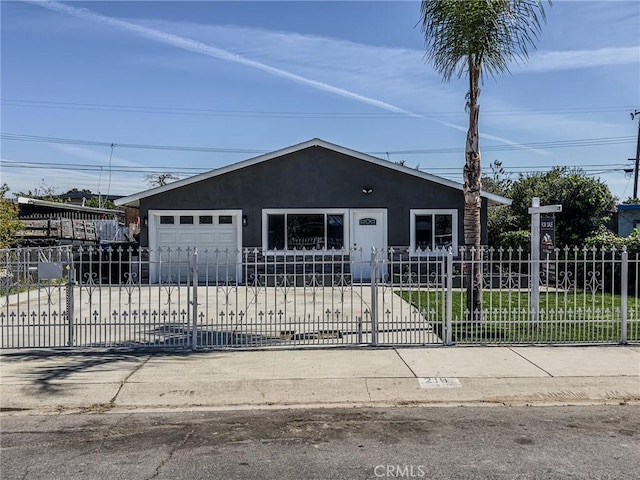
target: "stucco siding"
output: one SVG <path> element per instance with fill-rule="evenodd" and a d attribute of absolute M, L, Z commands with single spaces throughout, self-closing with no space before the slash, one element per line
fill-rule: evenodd
<path fill-rule="evenodd" d="M 459 244 L 463 245 L 463 196 L 460 190 L 428 181 L 420 178 L 320 147 L 311 147 L 290 154 L 142 199 L 140 213 L 141 217 L 145 217 L 150 209 L 159 210 L 198 209 L 241 209 L 248 225 L 243 228 L 243 247 L 261 247 L 262 237 L 262 210 L 284 208 L 306 209 L 341 208 L 353 209 L 386 208 L 388 221 L 388 245 L 409 246 L 409 217 L 411 209 L 459 209 L 458 222 Z M 143 246 L 148 244 L 147 231 L 143 229 L 141 239 Z M 486 200 L 483 200 L 483 222 L 486 221 Z M 366 187 L 372 189 L 372 193 L 364 194 L 362 190 Z"/>

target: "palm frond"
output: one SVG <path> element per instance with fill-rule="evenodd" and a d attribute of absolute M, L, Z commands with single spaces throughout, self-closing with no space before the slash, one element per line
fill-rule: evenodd
<path fill-rule="evenodd" d="M 530 49 L 534 49 L 546 17 L 543 0 L 426 0 L 421 3 L 421 26 L 425 35 L 426 59 L 446 81 L 455 74 L 460 78 L 473 65 L 480 68 L 482 78 L 487 75 L 494 76 L 508 71 L 510 63 L 528 59 Z"/>

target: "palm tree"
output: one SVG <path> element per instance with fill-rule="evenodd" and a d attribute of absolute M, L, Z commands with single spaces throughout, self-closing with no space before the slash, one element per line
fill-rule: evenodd
<path fill-rule="evenodd" d="M 469 124 L 466 139 L 463 194 L 464 198 L 464 237 L 467 260 L 471 258 L 471 246 L 479 256 L 481 237 L 481 169 L 478 128 L 480 83 L 487 75 L 494 76 L 509 72 L 509 62 L 527 59 L 529 49 L 534 48 L 541 30 L 541 25 L 546 19 L 543 1 L 533 0 L 426 0 L 421 2 L 421 24 L 425 36 L 426 58 L 445 81 L 449 81 L 454 74 L 459 78 L 467 74 L 469 82 L 466 107 L 469 114 Z M 471 267 L 467 289 L 467 306 L 477 319 L 481 318 L 482 267 Z"/>

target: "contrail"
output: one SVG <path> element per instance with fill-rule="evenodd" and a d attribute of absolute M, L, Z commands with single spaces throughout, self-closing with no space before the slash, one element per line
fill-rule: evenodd
<path fill-rule="evenodd" d="M 51 1 L 26 0 L 30 3 L 44 7 L 54 11 L 133 32 L 150 39 L 189 51 L 240 64 L 253 68 L 321 90 L 332 93 L 393 112 L 415 117 L 422 118 L 422 116 L 396 106 L 321 82 L 317 81 L 277 68 L 247 58 L 191 39 L 98 14 L 84 8 L 78 8 Z"/>
<path fill-rule="evenodd" d="M 350 91 L 308 78 L 246 58 L 240 55 L 187 38 L 95 13 L 87 9 L 72 7 L 55 1 L 23 0 L 29 3 L 43 7 L 51 10 L 135 33 L 143 37 L 192 52 L 206 55 L 215 58 L 240 64 L 323 91 L 331 93 L 392 112 L 406 115 L 412 117 L 430 120 L 447 127 L 466 132 L 468 128 L 418 114 L 391 104 L 355 93 Z M 493 139 L 511 145 L 520 145 L 509 140 L 481 133 L 480 137 Z M 528 147 L 522 146 L 522 148 L 544 154 L 544 152 Z"/>
<path fill-rule="evenodd" d="M 550 153 L 546 151 L 523 145 L 519 143 L 500 137 L 483 133 L 479 133 L 480 137 L 484 139 L 494 140 L 507 145 L 517 147 L 523 150 L 529 150 L 536 153 L 547 157 Z M 432 119 L 432 120 L 436 121 L 442 125 L 447 127 L 461 131 L 466 132 L 468 131 L 468 127 L 458 125 L 443 121 Z"/>

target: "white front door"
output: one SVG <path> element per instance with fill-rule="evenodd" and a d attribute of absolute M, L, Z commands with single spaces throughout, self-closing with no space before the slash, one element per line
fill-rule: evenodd
<path fill-rule="evenodd" d="M 387 226 L 386 209 L 377 209 L 373 210 L 351 210 L 351 247 L 353 251 L 352 258 L 352 277 L 354 282 L 371 280 L 371 265 L 370 265 L 372 249 L 374 248 L 379 251 L 387 248 Z"/>

